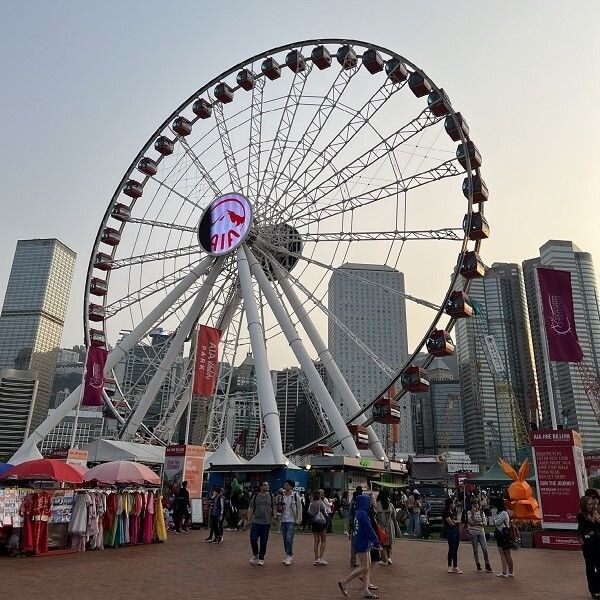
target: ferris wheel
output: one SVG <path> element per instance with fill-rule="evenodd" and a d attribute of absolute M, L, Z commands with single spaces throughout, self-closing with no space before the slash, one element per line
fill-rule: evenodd
<path fill-rule="evenodd" d="M 454 352 L 450 334 L 456 319 L 472 314 L 467 293 L 470 280 L 485 273 L 478 247 L 490 232 L 482 210 L 489 193 L 480 173 L 481 158 L 464 117 L 454 109 L 446 92 L 418 67 L 399 54 L 376 45 L 353 40 L 325 39 L 288 44 L 256 55 L 228 69 L 192 94 L 157 128 L 126 171 L 108 205 L 94 242 L 86 281 L 84 323 L 86 345 L 112 346 L 106 365 L 104 402 L 119 423 L 117 437 L 128 440 L 151 436 L 168 443 L 190 402 L 196 329 L 202 324 L 220 330 L 220 366 L 215 395 L 206 399 L 203 441 L 214 448 L 222 439 L 233 368 L 250 352 L 255 362 L 257 397 L 264 431 L 275 461 L 284 464 L 279 418 L 270 370 L 283 360 L 299 363 L 325 430 L 322 439 L 355 457 L 366 440 L 377 458 L 386 454 L 371 424 L 376 419 L 369 410 L 397 382 L 386 416 L 401 395 L 421 389 L 428 360 Z M 407 303 L 407 319 L 413 343 L 401 361 L 382 357 L 328 304 L 328 286 L 334 272 L 371 288 L 373 297 L 389 294 Z M 362 359 L 382 373 L 380 393 L 358 399 L 328 346 L 327 327 L 337 327 L 362 354 Z M 341 266 L 357 262 L 381 265 L 403 272 L 408 292 L 394 289 Z M 140 346 L 148 347 L 138 379 L 124 386 L 117 375 L 134 350 Z M 37 442 L 77 403 L 74 392 L 31 438 Z M 170 393 L 149 427 L 146 417 L 165 383 L 169 377 Z M 332 384 L 326 387 L 314 364 L 319 358 Z M 414 358 L 426 347 L 431 357 L 418 367 Z M 156 330 L 162 332 L 160 347 L 147 342 Z M 341 415 L 335 396 L 343 397 L 347 415 Z"/>

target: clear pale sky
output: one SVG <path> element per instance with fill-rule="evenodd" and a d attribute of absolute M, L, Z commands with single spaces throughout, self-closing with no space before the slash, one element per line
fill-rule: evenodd
<path fill-rule="evenodd" d="M 538 255 L 538 248 L 549 239 L 570 239 L 600 262 L 598 187 L 600 183 L 600 2 L 513 1 L 491 2 L 336 2 L 252 2 L 66 1 L 16 3 L 3 0 L 0 24 L 0 113 L 4 118 L 0 171 L 0 301 L 4 295 L 17 239 L 56 237 L 79 254 L 63 345 L 81 344 L 81 308 L 86 267 L 96 232 L 109 200 L 128 165 L 154 130 L 185 98 L 228 67 L 256 53 L 284 43 L 319 37 L 347 37 L 380 44 L 412 60 L 448 91 L 454 107 L 466 116 L 474 138 L 484 157 L 483 173 L 492 194 L 485 211 L 493 232 L 482 253 L 485 261 L 519 262 Z"/>

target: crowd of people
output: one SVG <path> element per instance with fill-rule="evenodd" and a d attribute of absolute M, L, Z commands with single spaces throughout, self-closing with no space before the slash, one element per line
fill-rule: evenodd
<path fill-rule="evenodd" d="M 281 535 L 284 552 L 283 565 L 291 566 L 294 559 L 294 537 L 296 531 L 313 533 L 314 567 L 326 567 L 327 534 L 331 533 L 334 516 L 338 515 L 344 522 L 344 532 L 349 538 L 349 574 L 338 582 L 339 590 L 347 596 L 347 586 L 354 579 L 360 578 L 363 598 L 377 598 L 376 587 L 371 578 L 373 563 L 386 567 L 393 565 L 393 550 L 395 539 L 404 536 L 430 537 L 429 522 L 430 503 L 416 489 L 408 492 L 382 490 L 377 493 L 364 491 L 359 485 L 351 496 L 347 491 L 328 498 L 323 488 L 312 492 L 296 491 L 292 480 L 287 480 L 279 491 L 271 493 L 268 481 L 262 481 L 257 491 L 244 490 L 235 480 L 227 497 L 220 487 L 214 487 L 210 507 L 210 531 L 206 541 L 212 543 L 223 542 L 224 521 L 230 530 L 250 530 L 251 565 L 261 566 L 265 564 L 270 533 L 274 526 Z M 449 574 L 463 574 L 458 564 L 460 541 L 468 535 L 477 573 L 493 573 L 488 540 L 492 537 L 497 547 L 501 567 L 495 575 L 500 578 L 515 577 L 512 549 L 516 546 L 517 531 L 502 497 L 488 497 L 485 492 L 450 496 L 445 501 L 441 534 L 448 544 L 447 569 Z M 589 489 L 581 499 L 578 517 L 578 534 L 582 542 L 588 586 L 592 598 L 600 599 L 600 495 L 596 489 Z M 190 502 L 185 481 L 173 501 L 173 528 L 176 533 L 187 532 Z M 493 525 L 493 534 L 489 534 L 489 525 Z"/>

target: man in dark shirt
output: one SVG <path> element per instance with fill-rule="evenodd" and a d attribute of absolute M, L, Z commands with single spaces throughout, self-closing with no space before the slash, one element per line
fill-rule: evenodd
<path fill-rule="evenodd" d="M 187 529 L 187 525 L 190 513 L 191 506 L 189 493 L 187 489 L 188 481 L 183 481 L 174 502 L 173 517 L 175 528 L 175 533 L 181 533 L 181 528 L 182 520 L 184 520 L 184 524 L 183 533 L 188 533 Z"/>

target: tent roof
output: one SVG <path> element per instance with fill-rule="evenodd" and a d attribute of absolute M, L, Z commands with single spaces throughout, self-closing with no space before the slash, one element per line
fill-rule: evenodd
<path fill-rule="evenodd" d="M 235 454 L 227 438 L 225 438 L 215 451 L 211 455 L 209 458 L 205 459 L 205 463 L 208 467 L 226 465 L 241 464 L 247 462 Z"/>
<path fill-rule="evenodd" d="M 118 460 L 124 460 L 150 464 L 164 464 L 165 452 L 165 448 L 160 446 L 113 440 L 98 439 L 82 448 L 88 451 L 88 462 L 106 462 Z"/>
<path fill-rule="evenodd" d="M 486 472 L 474 478 L 467 480 L 467 483 L 473 483 L 477 485 L 486 484 L 498 484 L 500 485 L 509 484 L 513 481 L 503 470 L 499 464 L 496 464 Z M 527 482 L 531 483 L 535 483 L 536 480 L 534 475 L 527 478 Z"/>

